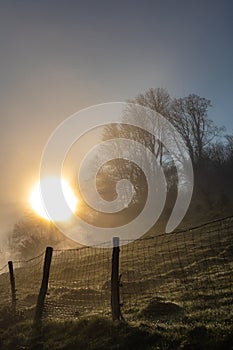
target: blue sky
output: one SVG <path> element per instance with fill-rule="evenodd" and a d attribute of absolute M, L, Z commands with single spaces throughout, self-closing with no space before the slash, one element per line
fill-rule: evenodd
<path fill-rule="evenodd" d="M 166 87 L 173 97 L 181 97 L 193 93 L 211 99 L 213 106 L 208 115 L 219 125 L 225 125 L 229 133 L 233 133 L 232 116 L 233 74 L 233 24 L 232 20 L 233 2 L 229 0 L 217 1 L 213 0 L 193 1 L 176 0 L 132 1 L 63 1 L 59 0 L 41 1 L 30 0 L 14 1 L 1 2 L 0 21 L 0 93 L 1 143 L 0 156 L 2 167 L 0 190 L 0 205 L 3 213 L 0 218 L 3 222 L 7 216 L 15 221 L 15 206 L 20 205 L 27 199 L 28 192 L 37 175 L 41 153 L 47 139 L 56 126 L 71 114 L 83 108 L 97 103 L 126 100 L 152 87 Z"/>

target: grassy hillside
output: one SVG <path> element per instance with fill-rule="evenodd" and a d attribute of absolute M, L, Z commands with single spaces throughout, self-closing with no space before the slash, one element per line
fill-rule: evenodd
<path fill-rule="evenodd" d="M 158 324 L 153 328 L 149 324 L 143 323 L 134 326 L 124 323 L 114 323 L 107 319 L 101 318 L 95 318 L 90 320 L 73 321 L 65 322 L 44 322 L 41 328 L 32 329 L 30 322 L 19 322 L 5 329 L 3 327 L 0 332 L 0 346 L 1 350 L 71 350 L 114 350 L 118 349 L 125 350 L 150 350 L 201 350 L 232 350 L 233 338 L 233 330 L 232 326 L 218 327 L 206 327 L 202 325 L 188 325 L 181 327 L 175 326 L 167 328 L 165 324 Z"/>
<path fill-rule="evenodd" d="M 44 318 L 41 332 L 32 334 L 30 323 L 33 316 L 43 269 L 43 254 L 26 262 L 15 262 L 15 278 L 17 293 L 17 312 L 18 322 L 10 316 L 7 308 L 10 304 L 10 288 L 7 267 L 2 270 L 0 276 L 0 323 L 2 327 L 0 349 L 28 349 L 33 345 L 35 349 L 198 349 L 232 349 L 233 287 L 232 279 L 233 265 L 233 246 L 232 242 L 233 218 L 222 220 L 188 230 L 174 233 L 148 236 L 120 247 L 120 290 L 123 316 L 128 324 L 119 325 L 111 323 L 110 294 L 111 264 L 112 249 L 86 248 L 54 251 L 52 261 L 48 293 L 44 313 Z"/>

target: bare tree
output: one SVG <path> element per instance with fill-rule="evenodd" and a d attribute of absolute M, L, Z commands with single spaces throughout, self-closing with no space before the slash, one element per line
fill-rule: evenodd
<path fill-rule="evenodd" d="M 217 201 L 213 187 L 219 188 L 218 192 L 222 194 L 222 190 L 214 181 L 215 175 L 219 169 L 219 164 L 229 160 L 230 154 L 233 160 L 233 137 L 226 136 L 227 144 L 222 140 L 222 134 L 225 127 L 217 127 L 209 117 L 209 110 L 211 106 L 211 101 L 195 94 L 191 94 L 186 97 L 176 99 L 172 99 L 166 89 L 150 89 L 143 94 L 140 94 L 128 102 L 129 113 L 127 113 L 127 108 L 121 125 L 116 124 L 108 126 L 104 129 L 103 136 L 103 140 L 113 139 L 121 137 L 139 142 L 149 150 L 157 159 L 162 166 L 165 174 L 168 187 L 168 191 L 171 195 L 169 199 L 171 203 L 176 197 L 176 190 L 178 181 L 175 163 L 173 162 L 176 151 L 179 147 L 179 140 L 171 138 L 170 143 L 167 144 L 167 138 L 163 144 L 163 136 L 156 138 L 152 133 L 148 133 L 143 126 L 143 122 L 150 123 L 150 130 L 156 130 L 155 135 L 158 135 L 158 125 L 154 121 L 153 114 L 148 113 L 147 118 L 143 114 L 143 109 L 137 108 L 137 104 L 160 114 L 166 119 L 171 122 L 182 137 L 186 145 L 193 163 L 196 176 L 195 181 L 195 194 L 197 199 L 206 203 L 206 197 L 210 206 Z M 139 204 L 145 199 L 146 193 L 146 186 L 141 169 L 123 161 L 119 158 L 114 160 L 100 172 L 99 185 L 103 193 L 114 193 L 114 183 L 123 178 L 129 179 L 134 186 L 135 192 L 134 203 Z M 125 124 L 131 122 L 130 117 L 135 118 L 140 118 L 142 126 L 141 128 Z M 170 151 L 174 149 L 172 158 L 164 144 L 166 143 L 169 147 Z M 141 157 L 141 162 L 148 162 L 146 155 Z M 212 183 L 209 179 L 208 175 L 210 171 L 213 176 Z M 135 150 L 130 150 L 130 153 L 137 152 L 137 147 L 133 146 Z M 151 176 L 154 176 L 155 172 L 151 167 Z M 180 152 L 177 152 L 177 158 L 179 158 Z M 180 167 L 182 167 L 182 158 L 180 161 Z M 213 165 L 218 163 L 218 168 Z M 175 158 L 176 165 L 178 159 Z M 231 170 L 229 166 L 225 168 Z"/>
<path fill-rule="evenodd" d="M 160 114 L 166 118 L 168 118 L 170 114 L 171 103 L 172 101 L 170 96 L 167 90 L 163 88 L 151 88 L 144 94 L 140 94 L 130 101 L 129 102 L 148 108 Z M 142 135 L 138 135 L 140 143 L 145 140 L 146 147 L 160 160 L 160 164 L 162 164 L 163 156 L 163 150 L 164 152 L 163 144 L 160 139 L 155 139 L 153 135 L 145 135 L 145 131 Z M 153 124 L 153 119 L 151 121 Z M 153 126 L 156 128 L 156 125 Z"/>
<path fill-rule="evenodd" d="M 233 162 L 233 135 L 226 135 L 225 137 L 227 141 L 226 148 L 226 152 L 228 161 Z"/>
<path fill-rule="evenodd" d="M 123 137 L 132 139 L 141 143 L 149 149 L 157 158 L 160 157 L 160 162 L 162 162 L 163 148 L 162 144 L 160 140 L 156 140 L 153 135 L 151 135 L 144 130 L 134 127 L 127 125 L 117 126 L 119 125 L 111 125 L 106 127 L 103 133 L 103 141 L 112 138 Z M 126 121 L 129 122 L 129 115 L 132 115 L 132 105 L 139 105 L 145 107 L 162 115 L 167 118 L 169 117 L 171 103 L 172 101 L 170 96 L 166 89 L 160 88 L 152 89 L 151 87 L 145 94 L 141 94 L 137 95 L 134 99 L 128 101 L 129 103 L 129 113 L 126 113 L 125 118 L 122 122 Z M 156 128 L 158 126 L 154 122 L 153 115 L 149 123 L 152 123 L 152 127 Z M 143 115 L 138 115 L 138 117 L 143 119 Z M 137 115 L 137 106 L 134 111 Z"/>
<path fill-rule="evenodd" d="M 140 94 L 136 96 L 133 100 L 129 101 L 130 102 L 138 104 L 142 106 L 150 108 L 150 109 L 159 113 L 164 116 L 166 116 L 169 114 L 171 103 L 171 98 L 167 90 L 163 88 L 159 88 L 153 89 L 155 88 L 151 88 L 144 94 Z"/>
<path fill-rule="evenodd" d="M 122 124 L 112 124 L 104 128 L 102 138 L 104 141 L 112 139 L 124 138 L 128 140 L 132 140 L 143 145 L 146 151 L 143 157 L 141 154 L 141 148 L 134 143 L 129 150 L 130 155 L 135 155 L 140 151 L 140 156 L 134 158 L 140 158 L 140 163 L 138 167 L 132 162 L 125 161 L 119 158 L 113 159 L 108 166 L 103 168 L 100 174 L 98 185 L 100 191 L 106 199 L 110 199 L 107 195 L 111 193 L 115 196 L 114 184 L 121 179 L 128 179 L 134 185 L 134 197 L 131 204 L 139 203 L 143 198 L 147 196 L 147 183 L 141 165 L 145 165 L 147 169 L 151 171 L 151 177 L 153 178 L 155 171 L 154 164 L 150 164 L 147 152 L 151 152 L 162 166 L 164 156 L 166 150 L 160 138 L 155 138 L 154 134 L 158 133 L 158 124 L 154 118 L 154 114 L 149 111 L 160 113 L 168 119 L 172 100 L 167 90 L 160 88 L 156 89 L 150 89 L 144 94 L 140 94 L 133 99 L 128 101 L 128 105 L 123 115 Z M 140 120 L 140 127 L 134 126 L 135 119 Z M 147 132 L 149 122 L 150 129 L 155 131 L 151 133 Z M 118 150 L 108 150 L 116 155 Z M 147 109 L 140 108 L 140 106 L 144 107 Z M 145 122 L 147 125 L 143 126 Z M 118 144 L 116 147 L 120 147 Z M 148 109 L 148 114 L 146 111 Z"/>
<path fill-rule="evenodd" d="M 177 129 L 184 139 L 189 150 L 190 156 L 194 164 L 204 160 L 208 147 L 215 138 L 221 135 L 221 133 L 224 129 L 216 126 L 212 120 L 208 118 L 208 110 L 211 106 L 211 101 L 194 94 L 191 94 L 186 97 L 173 100 L 171 109 L 170 120 Z"/>

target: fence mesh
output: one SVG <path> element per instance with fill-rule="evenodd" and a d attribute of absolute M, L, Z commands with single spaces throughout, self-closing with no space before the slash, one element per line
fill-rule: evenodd
<path fill-rule="evenodd" d="M 177 318 L 188 321 L 199 322 L 231 322 L 233 314 L 232 306 L 233 300 L 233 283 L 232 279 L 233 267 L 233 216 L 188 230 L 148 237 L 134 241 L 120 247 L 120 293 L 123 317 L 127 320 L 149 319 L 153 321 L 164 319 L 171 321 Z M 111 316 L 111 267 L 112 249 L 102 248 L 86 247 L 77 249 L 63 250 L 54 250 L 52 259 L 48 289 L 43 316 L 52 319 L 64 319 L 85 317 L 95 315 L 102 315 Z M 34 311 L 42 279 L 44 254 L 30 260 L 14 262 L 14 269 L 16 289 L 16 309 L 31 317 Z M 11 300 L 9 272 L 7 264 L 0 271 L 0 308 L 10 305 Z"/>
<path fill-rule="evenodd" d="M 38 256 L 26 261 L 18 261 L 14 262 L 14 271 L 16 290 L 16 305 L 18 311 L 25 314 L 25 316 L 33 316 L 41 283 L 42 278 L 44 257 L 44 252 Z"/>
<path fill-rule="evenodd" d="M 75 249 L 63 251 L 59 250 L 54 250 L 51 266 L 48 293 L 45 306 L 45 315 L 50 318 L 68 318 L 66 317 L 79 318 L 82 316 L 97 315 L 110 315 L 110 290 L 111 268 L 111 249 L 97 248 L 86 247 L 86 248 Z"/>
<path fill-rule="evenodd" d="M 232 318 L 233 286 L 232 282 L 233 264 L 233 246 L 232 242 L 233 232 L 233 219 L 229 218 L 223 221 L 216 222 L 187 231 L 166 234 L 139 240 L 121 247 L 121 293 L 123 308 L 123 314 L 130 319 L 135 314 L 149 318 L 170 318 L 180 316 L 203 322 L 209 322 L 215 320 L 229 322 Z"/>
<path fill-rule="evenodd" d="M 11 299 L 10 279 L 9 274 L 8 265 L 7 264 L 1 268 L 0 271 L 0 308 L 10 307 Z"/>
<path fill-rule="evenodd" d="M 29 260 L 16 261 L 13 263 L 15 284 L 16 290 L 16 308 L 17 312 L 31 318 L 34 314 L 37 298 L 41 283 L 43 269 L 44 253 Z M 8 266 L 7 264 L 3 269 L 0 270 L 0 291 L 1 295 L 0 302 L 0 308 L 9 307 L 11 306 L 11 293 L 10 276 Z"/>

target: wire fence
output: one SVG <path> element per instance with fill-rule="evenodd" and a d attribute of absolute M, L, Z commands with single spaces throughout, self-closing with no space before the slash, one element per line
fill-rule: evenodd
<path fill-rule="evenodd" d="M 31 318 L 33 316 L 37 300 L 38 292 L 40 287 L 43 269 L 44 253 L 40 254 L 40 255 L 29 260 L 16 261 L 13 263 L 14 269 L 14 278 L 16 286 L 16 300 L 17 312 Z M 10 282 L 10 278 L 9 267 L 7 263 L 0 271 L 0 308 L 10 307 L 12 303 L 12 287 Z"/>
<path fill-rule="evenodd" d="M 232 275 L 233 271 L 233 219 L 229 218 L 195 228 L 191 230 L 178 232 L 172 234 L 142 239 L 121 248 L 121 257 L 122 289 L 121 293 L 124 313 L 129 315 L 133 312 L 133 317 L 136 310 L 141 315 L 152 319 L 157 317 L 162 318 L 170 318 L 180 315 L 188 317 L 193 320 L 209 322 L 214 320 L 231 321 L 232 317 L 233 291 Z"/>
<path fill-rule="evenodd" d="M 44 252 L 38 256 L 29 260 L 25 261 L 18 261 L 14 262 L 14 274 L 16 286 L 16 302 L 17 310 L 21 313 L 28 317 L 33 317 L 34 313 L 35 306 L 37 301 L 38 293 L 41 283 L 43 267 L 44 257 Z"/>
<path fill-rule="evenodd" d="M 11 289 L 10 285 L 9 274 L 8 266 L 6 263 L 0 270 L 0 303 L 1 307 L 7 307 L 10 305 L 11 299 Z"/>
<path fill-rule="evenodd" d="M 232 308 L 233 300 L 233 283 L 232 279 L 233 267 L 233 216 L 187 230 L 143 238 L 133 242 L 125 241 L 126 244 L 120 247 L 119 260 L 119 289 L 121 312 L 124 318 L 129 321 L 146 319 L 155 322 L 162 320 L 170 321 L 179 320 L 195 322 L 231 322 L 233 314 Z M 43 317 L 54 319 L 76 319 L 98 315 L 111 316 L 112 278 L 112 249 L 88 247 L 66 250 L 54 250 L 50 269 L 48 289 L 43 307 Z M 14 277 L 16 288 L 16 309 L 28 317 L 33 317 L 41 284 L 43 273 L 44 253 L 39 256 L 27 261 L 14 262 Z M 0 309 L 12 303 L 11 287 L 8 266 L 6 265 L 0 271 Z"/>
<path fill-rule="evenodd" d="M 105 282 L 111 279 L 111 250 L 104 248 L 94 248 L 87 247 L 79 249 L 73 249 L 64 251 L 60 250 L 54 250 L 50 273 L 49 284 L 49 293 L 46 299 L 45 308 L 46 317 L 63 319 L 68 317 L 77 318 L 88 315 L 111 315 L 109 299 L 110 301 L 110 290 L 109 286 L 105 287 Z"/>

